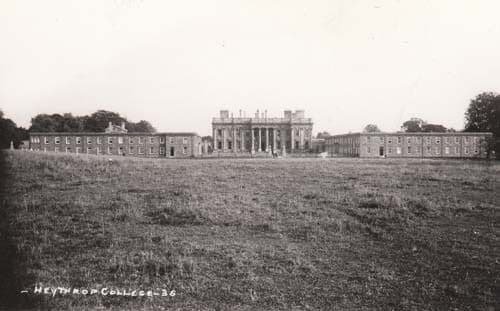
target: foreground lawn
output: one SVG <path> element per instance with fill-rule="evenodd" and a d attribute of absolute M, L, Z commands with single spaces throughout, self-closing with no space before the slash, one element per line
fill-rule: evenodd
<path fill-rule="evenodd" d="M 9 174 L 5 200 L 2 207 L 10 212 L 12 236 L 20 255 L 18 264 L 25 270 L 24 285 L 31 288 L 35 282 L 48 286 L 141 288 L 146 289 L 165 288 L 177 291 L 175 297 L 126 297 L 120 296 L 30 295 L 35 302 L 48 308 L 83 309 L 102 307 L 114 309 L 247 310 L 340 310 L 350 309 L 421 310 L 429 309 L 492 310 L 498 305 L 500 270 L 500 165 L 478 161 L 323 159 L 154 160 L 115 157 L 111 162 L 105 157 L 10 152 L 7 159 Z"/>

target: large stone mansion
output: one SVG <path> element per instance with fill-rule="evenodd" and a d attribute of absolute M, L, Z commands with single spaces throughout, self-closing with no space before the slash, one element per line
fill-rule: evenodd
<path fill-rule="evenodd" d="M 267 111 L 261 112 L 257 111 L 253 117 L 245 117 L 240 110 L 239 115 L 235 117 L 233 114 L 226 110 L 221 110 L 219 118 L 213 118 L 212 122 L 213 136 L 213 145 L 214 153 L 219 154 L 262 154 L 262 153 L 286 155 L 288 153 L 303 153 L 311 151 L 312 139 L 312 130 L 313 124 L 312 119 L 306 118 L 303 110 L 297 110 L 294 112 L 285 109 L 283 117 L 268 117 Z"/>

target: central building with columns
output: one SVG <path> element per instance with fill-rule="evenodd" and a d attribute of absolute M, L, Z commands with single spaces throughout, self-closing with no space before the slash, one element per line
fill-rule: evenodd
<path fill-rule="evenodd" d="M 219 118 L 213 118 L 212 124 L 213 132 L 213 152 L 221 154 L 276 154 L 285 155 L 288 153 L 306 153 L 311 151 L 312 141 L 312 129 L 313 123 L 311 119 L 305 117 L 303 110 L 297 110 L 294 112 L 285 109 L 283 117 L 267 117 L 267 111 L 261 112 L 257 111 L 253 117 L 246 117 L 244 113 L 240 110 L 237 118 L 227 110 L 221 110 Z"/>

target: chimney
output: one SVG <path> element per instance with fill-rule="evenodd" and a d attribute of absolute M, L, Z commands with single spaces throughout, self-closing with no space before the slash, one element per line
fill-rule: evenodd
<path fill-rule="evenodd" d="M 259 110 L 257 109 L 255 116 L 255 118 L 259 118 Z"/>
<path fill-rule="evenodd" d="M 267 110 L 265 110 L 265 117 L 267 120 Z"/>
<path fill-rule="evenodd" d="M 108 123 L 108 128 L 112 129 L 110 128 L 112 128 L 112 123 L 110 120 Z"/>
<path fill-rule="evenodd" d="M 124 129 L 125 129 L 125 123 L 123 120 L 121 123 L 121 128 Z"/>
<path fill-rule="evenodd" d="M 240 108 L 239 112 L 239 116 L 241 119 L 242 115 L 242 111 Z"/>

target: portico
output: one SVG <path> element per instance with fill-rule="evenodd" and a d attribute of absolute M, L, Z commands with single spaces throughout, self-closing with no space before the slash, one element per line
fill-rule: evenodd
<path fill-rule="evenodd" d="M 230 116 L 228 111 L 222 110 L 219 118 L 214 118 L 212 124 L 213 128 L 214 152 L 225 153 L 248 153 L 252 154 L 259 153 L 279 154 L 283 155 L 289 152 L 308 152 L 311 147 L 312 131 L 312 121 L 308 118 L 304 118 L 304 111 L 298 111 L 294 113 L 290 111 L 285 111 L 283 118 L 267 118 L 267 112 L 262 113 L 256 112 L 254 118 L 248 118 L 241 114 L 241 110 L 239 117 Z"/>

